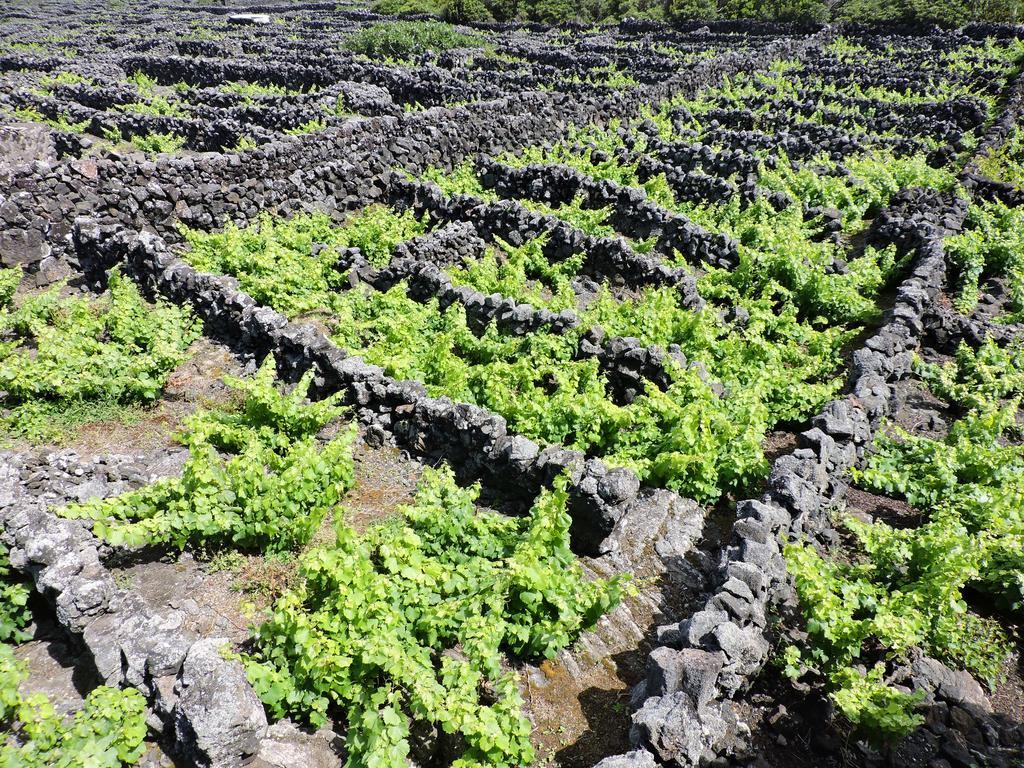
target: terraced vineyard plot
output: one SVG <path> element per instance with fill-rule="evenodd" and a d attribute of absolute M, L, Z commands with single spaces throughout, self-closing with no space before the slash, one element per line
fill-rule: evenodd
<path fill-rule="evenodd" d="M 808 618 L 809 642 L 786 648 L 787 669 L 792 675 L 823 674 L 837 687 L 836 702 L 851 719 L 868 725 L 881 738 L 903 735 L 923 723 L 913 695 L 895 686 L 886 674 L 884 662 L 861 650 L 872 645 L 884 656 L 904 657 L 911 645 L 957 668 L 965 668 L 992 690 L 1007 676 L 1014 643 L 998 619 L 970 610 L 969 597 L 981 595 L 1012 615 L 1019 601 L 1019 529 L 1014 487 L 1019 473 L 1013 468 L 1019 452 L 1015 429 L 1020 383 L 1020 346 L 1001 349 L 989 340 L 977 352 L 962 344 L 953 360 L 941 364 L 915 362 L 917 386 L 927 387 L 942 415 L 931 408 L 908 407 L 904 419 L 928 423 L 936 436 L 914 435 L 898 427 L 877 436 L 873 453 L 863 468 L 851 474 L 855 486 L 877 496 L 874 518 L 861 512 L 841 518 L 865 554 L 852 564 L 822 559 L 806 544 L 790 544 L 785 554 Z M 988 707 L 981 688 L 961 672 L 961 704 Z M 942 671 L 925 658 L 902 673 L 923 677 Z M 886 497 L 901 499 L 913 508 L 896 513 Z M 854 659 L 869 666 L 866 678 L 852 671 Z"/>
<path fill-rule="evenodd" d="M 134 283 L 114 270 L 108 276 L 108 296 L 95 300 L 79 296 L 62 296 L 61 284 L 42 292 L 17 291 L 24 279 L 20 268 L 8 268 L 0 276 L 6 284 L 0 314 L 4 338 L 3 360 L 0 364 L 0 383 L 6 410 L 3 427 L 8 438 L 51 441 L 74 436 L 76 428 L 95 421 L 135 420 L 142 414 L 140 409 L 160 397 L 172 372 L 187 358 L 189 345 L 200 335 L 192 313 L 164 303 L 146 304 Z"/>
<path fill-rule="evenodd" d="M 19 438 L 0 466 L 8 634 L 24 625 L 23 599 L 88 669 L 104 711 L 132 710 L 114 726 L 86 705 L 82 727 L 100 740 L 98 764 L 433 766 L 663 766 L 1016 765 L 1023 762 L 1019 659 L 1020 226 L 1018 113 L 1024 48 L 1017 26 L 895 31 L 714 23 L 705 28 L 636 22 L 568 30 L 383 19 L 363 11 L 296 5 L 257 9 L 268 18 L 237 17 L 237 9 L 159 6 L 115 29 L 116 9 L 80 4 L 63 41 L 41 27 L 61 3 L 4 17 L 3 33 L 20 44 L 0 57 L 6 190 L 0 203 L 4 301 L 0 373 L 8 429 Z M 38 663 L 11 675 L 5 751 L 37 755 L 72 742 L 34 729 L 23 691 L 59 688 Z M 70 430 L 69 407 L 131 412 L 152 402 L 165 423 L 156 442 L 115 429 L 134 457 L 97 451 L 97 425 Z"/>
<path fill-rule="evenodd" d="M 736 490 L 768 468 L 759 448 L 765 431 L 779 421 L 795 421 L 822 404 L 839 385 L 832 377 L 839 365 L 839 346 L 851 336 L 843 328 L 820 330 L 800 318 L 795 302 L 781 312 L 762 292 L 751 293 L 740 322 L 725 324 L 713 306 L 695 312 L 679 305 L 678 295 L 666 288 L 648 289 L 636 298 L 617 303 L 608 289 L 575 318 L 575 327 L 555 333 L 541 327 L 526 333 L 502 332 L 500 320 L 490 323 L 479 338 L 466 322 L 470 308 L 458 302 L 442 311 L 434 298 L 423 304 L 411 298 L 402 283 L 382 293 L 361 286 L 347 291 L 311 293 L 316 281 L 256 288 L 259 272 L 278 276 L 292 271 L 281 267 L 293 258 L 288 232 L 306 228 L 306 220 L 272 228 L 266 224 L 244 245 L 234 245 L 235 236 L 191 237 L 195 255 L 186 255 L 195 265 L 207 265 L 206 254 L 216 252 L 244 287 L 252 285 L 273 308 L 294 316 L 297 308 L 326 310 L 334 341 L 398 378 L 424 381 L 430 393 L 479 404 L 503 415 L 512 429 L 547 444 L 558 442 L 639 470 L 640 476 L 710 501 L 726 490 Z M 622 337 L 636 338 L 640 344 L 673 348 L 672 358 L 641 348 L 648 357 L 666 358 L 648 365 L 667 390 L 632 391 L 612 398 L 613 379 L 627 374 L 616 370 L 615 351 Z M 227 254 L 242 251 L 272 259 L 268 269 Z M 325 283 L 343 283 L 337 271 Z M 863 297 L 847 288 L 854 302 Z M 732 446 L 725 467 L 725 446 Z M 835 280 L 837 293 L 847 286 Z M 345 241 L 344 226 L 336 237 Z"/>

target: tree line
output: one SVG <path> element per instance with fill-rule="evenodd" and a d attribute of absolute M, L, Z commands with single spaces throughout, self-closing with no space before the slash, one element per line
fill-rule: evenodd
<path fill-rule="evenodd" d="M 955 26 L 978 21 L 1019 22 L 1024 14 L 1024 0 L 376 0 L 373 10 L 390 14 L 429 14 L 455 21 L 528 21 L 555 23 L 570 21 L 593 22 L 615 22 L 628 17 L 645 18 L 669 21 L 739 19 L 824 22 L 835 21 L 907 23 L 922 22 Z"/>

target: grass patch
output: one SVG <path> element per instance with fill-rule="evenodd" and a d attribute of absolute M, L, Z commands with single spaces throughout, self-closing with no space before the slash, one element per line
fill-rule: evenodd
<path fill-rule="evenodd" d="M 82 400 L 64 402 L 36 401 L 20 404 L 6 413 L 0 420 L 0 434 L 3 442 L 26 440 L 34 444 L 46 444 L 67 445 L 74 442 L 83 426 L 99 423 L 116 423 L 129 426 L 141 422 L 146 416 L 147 408 L 139 404 L 110 401 L 91 401 Z"/>

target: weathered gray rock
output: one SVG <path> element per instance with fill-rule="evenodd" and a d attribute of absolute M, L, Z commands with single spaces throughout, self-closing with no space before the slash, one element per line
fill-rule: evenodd
<path fill-rule="evenodd" d="M 785 530 L 791 522 L 791 516 L 784 508 L 772 502 L 766 502 L 751 499 L 739 502 L 737 506 L 737 517 L 757 519 L 774 531 Z"/>
<path fill-rule="evenodd" d="M 769 645 L 762 632 L 752 627 L 741 628 L 732 622 L 727 622 L 718 626 L 714 632 L 714 637 L 718 646 L 726 655 L 730 664 L 736 663 L 744 666 L 756 663 L 764 658 L 767 654 Z"/>
<path fill-rule="evenodd" d="M 337 768 L 344 764 L 339 749 L 343 745 L 333 743 L 340 740 L 333 731 L 325 730 L 310 732 L 301 729 L 289 721 L 284 720 L 270 726 L 254 761 L 250 764 L 250 768 Z"/>
<path fill-rule="evenodd" d="M 721 705 L 697 707 L 687 693 L 680 691 L 667 696 L 649 698 L 642 708 L 634 714 L 630 737 L 634 745 L 646 747 L 661 762 L 675 766 L 695 766 L 708 757 L 714 745 L 724 740 L 729 732 L 729 724 L 724 716 Z"/>
<path fill-rule="evenodd" d="M 713 609 L 706 609 L 694 613 L 691 617 L 680 624 L 680 632 L 683 642 L 694 647 L 700 647 L 704 645 L 707 637 L 711 637 L 719 626 L 730 621 L 729 614 L 724 611 Z"/>
<path fill-rule="evenodd" d="M 754 624 L 742 628 L 731 622 L 720 625 L 715 631 L 714 640 L 727 658 L 726 664 L 719 677 L 719 684 L 726 693 L 733 694 L 747 685 L 748 679 L 758 671 L 767 659 L 770 646 L 764 635 L 762 627 Z"/>
<path fill-rule="evenodd" d="M 118 642 L 121 650 L 122 668 L 125 682 L 136 687 L 145 687 L 152 678 L 176 674 L 182 665 L 194 636 L 181 632 L 183 617 L 178 614 L 167 616 L 152 615 L 140 606 L 139 611 L 121 616 L 117 632 Z"/>
<path fill-rule="evenodd" d="M 658 764 L 651 753 L 643 749 L 638 749 L 627 753 L 606 758 L 595 765 L 594 768 L 658 768 Z"/>
<path fill-rule="evenodd" d="M 610 504 L 619 504 L 634 498 L 640 489 L 640 481 L 636 473 L 624 468 L 617 468 L 610 471 L 598 481 L 597 490 L 603 500 Z"/>
<path fill-rule="evenodd" d="M 262 704 L 247 681 L 245 671 L 239 662 L 226 660 L 221 653 L 225 640 L 212 638 L 198 641 L 191 646 L 185 659 L 176 689 L 179 698 L 174 713 L 175 734 L 181 747 L 195 764 L 204 768 L 235 768 L 244 765 L 248 758 L 258 753 L 267 731 L 267 719 Z"/>
<path fill-rule="evenodd" d="M 655 649 L 649 654 L 647 668 L 646 690 L 648 696 L 663 696 L 681 691 L 688 694 L 699 707 L 714 698 L 715 686 L 724 662 L 723 654 L 691 648 L 677 650 L 662 646 Z"/>
<path fill-rule="evenodd" d="M 57 155 L 52 132 L 47 126 L 31 123 L 0 126 L 0 175 L 22 166 L 26 166 L 39 161 L 50 163 L 56 162 Z"/>
<path fill-rule="evenodd" d="M 644 489 L 635 496 L 625 509 L 605 543 L 609 551 L 620 553 L 627 561 L 639 561 L 645 549 L 653 545 L 661 561 L 670 567 L 679 566 L 703 530 L 704 512 L 696 502 L 664 489 L 654 490 Z"/>
<path fill-rule="evenodd" d="M 812 419 L 812 424 L 835 439 L 840 440 L 851 440 L 856 443 L 863 444 L 870 438 L 871 431 L 870 426 L 863 411 L 857 408 L 848 400 L 839 400 L 829 403 L 821 413 Z"/>
<path fill-rule="evenodd" d="M 911 670 L 912 680 L 916 688 L 932 691 L 952 704 L 967 704 L 982 708 L 986 712 L 991 711 L 991 706 L 981 685 L 966 671 L 953 670 L 934 659 L 926 657 L 914 661 Z"/>

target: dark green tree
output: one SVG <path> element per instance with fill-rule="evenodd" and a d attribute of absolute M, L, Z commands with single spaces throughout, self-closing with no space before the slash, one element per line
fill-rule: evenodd
<path fill-rule="evenodd" d="M 829 11 L 822 0 L 771 0 L 765 4 L 765 18 L 774 20 L 787 21 L 811 21 L 821 22 L 829 20 Z"/>
<path fill-rule="evenodd" d="M 664 14 L 666 18 L 686 20 L 691 19 L 701 19 L 712 20 L 720 17 L 720 12 L 717 0 L 667 0 L 664 6 Z"/>

